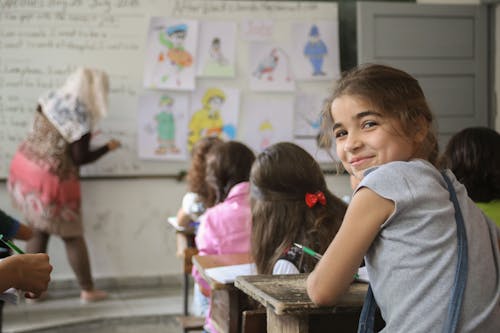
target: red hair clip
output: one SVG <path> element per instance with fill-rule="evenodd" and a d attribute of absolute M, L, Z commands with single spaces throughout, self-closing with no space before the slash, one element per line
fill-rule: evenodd
<path fill-rule="evenodd" d="M 305 201 L 308 207 L 311 208 L 317 204 L 318 202 L 322 205 L 325 206 L 326 204 L 326 198 L 323 192 L 322 191 L 318 191 L 315 193 L 306 193 L 305 196 Z"/>

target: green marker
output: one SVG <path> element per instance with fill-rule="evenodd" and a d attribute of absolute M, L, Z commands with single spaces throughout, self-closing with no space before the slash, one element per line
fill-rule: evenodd
<path fill-rule="evenodd" d="M 23 251 L 14 244 L 14 243 L 7 239 L 4 239 L 4 238 L 3 234 L 0 234 L 0 241 L 1 241 L 7 246 L 14 251 L 19 254 L 24 254 L 24 251 Z"/>
<path fill-rule="evenodd" d="M 294 246 L 298 247 L 300 249 L 305 253 L 319 260 L 322 258 L 322 255 L 317 253 L 313 250 L 305 246 L 301 245 L 297 243 L 294 243 Z"/>
<path fill-rule="evenodd" d="M 317 253 L 313 250 L 305 246 L 301 245 L 297 243 L 294 243 L 294 247 L 295 246 L 300 249 L 305 253 L 319 260 L 322 258 L 322 255 Z M 354 276 L 355 279 L 358 279 L 359 277 L 360 276 L 356 273 Z"/>

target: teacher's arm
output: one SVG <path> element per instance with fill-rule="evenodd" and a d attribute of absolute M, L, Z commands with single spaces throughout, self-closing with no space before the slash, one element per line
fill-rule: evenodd
<path fill-rule="evenodd" d="M 104 155 L 108 152 L 117 149 L 122 145 L 119 141 L 113 139 L 109 141 L 104 145 L 94 150 L 90 150 L 90 144 L 91 134 L 87 133 L 81 138 L 70 145 L 70 149 L 71 157 L 74 163 L 78 166 L 90 163 L 95 161 Z"/>

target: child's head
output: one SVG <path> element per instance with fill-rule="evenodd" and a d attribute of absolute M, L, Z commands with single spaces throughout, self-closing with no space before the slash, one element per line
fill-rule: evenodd
<path fill-rule="evenodd" d="M 208 151 L 213 147 L 222 143 L 223 141 L 216 137 L 203 137 L 194 146 L 192 152 L 192 156 L 190 169 L 188 170 L 187 179 L 189 191 L 197 193 L 206 208 L 210 207 L 214 205 L 215 201 L 215 192 L 206 182 L 206 164 Z"/>
<path fill-rule="evenodd" d="M 476 202 L 489 202 L 495 199 L 500 199 L 500 134 L 494 130 L 484 127 L 474 127 L 464 129 L 457 133 L 450 139 L 440 160 L 441 166 L 452 170 L 458 180 L 464 184 L 471 199 Z"/>
<path fill-rule="evenodd" d="M 245 145 L 236 141 L 228 141 L 211 148 L 207 156 L 206 177 L 207 184 L 215 190 L 215 203 L 223 202 L 226 198 L 233 186 L 239 183 L 244 182 L 249 180 L 250 169 L 255 157 L 254 153 Z"/>
<path fill-rule="evenodd" d="M 403 146 L 398 153 L 379 160 L 373 160 L 374 165 L 366 165 L 371 167 L 395 160 L 408 160 L 414 158 L 423 158 L 435 164 L 438 151 L 437 140 L 433 125 L 433 116 L 418 81 L 406 72 L 385 65 L 367 64 L 353 69 L 345 73 L 339 81 L 323 111 L 323 130 L 327 144 L 332 135 L 335 141 L 338 155 L 349 172 L 352 166 L 351 159 L 357 159 L 356 154 L 363 158 L 380 153 L 384 154 L 389 152 L 377 151 L 378 147 L 370 147 L 371 143 L 365 140 L 371 135 L 370 140 L 380 140 L 373 135 L 382 132 L 390 142 L 399 141 Z"/>
<path fill-rule="evenodd" d="M 258 272 L 264 274 L 271 274 L 274 264 L 287 249 L 296 242 L 314 249 L 318 252 L 324 252 L 338 230 L 346 209 L 346 205 L 328 190 L 322 171 L 317 163 L 309 153 L 293 143 L 282 142 L 270 146 L 258 155 L 252 167 L 250 179 L 251 185 L 252 233 L 252 253 L 256 263 Z M 326 200 L 325 204 L 318 202 L 310 207 L 306 201 L 306 193 L 313 194 L 322 192 Z M 311 271 L 315 264 L 314 259 L 305 256 L 299 269 L 306 272 Z"/>

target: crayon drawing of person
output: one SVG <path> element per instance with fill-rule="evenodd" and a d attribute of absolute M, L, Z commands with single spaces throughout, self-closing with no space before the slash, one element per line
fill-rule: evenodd
<path fill-rule="evenodd" d="M 190 121 L 189 126 L 188 148 L 191 150 L 194 144 L 203 137 L 212 136 L 220 137 L 222 133 L 224 125 L 220 110 L 226 99 L 226 95 L 221 89 L 215 88 L 208 88 L 206 91 L 202 99 L 202 108 L 194 113 Z"/>
<path fill-rule="evenodd" d="M 260 145 L 260 149 L 263 150 L 270 146 L 273 142 L 272 143 L 273 133 L 273 127 L 272 123 L 268 120 L 265 120 L 260 124 L 259 129 L 260 134 L 261 138 Z"/>
<path fill-rule="evenodd" d="M 222 52 L 220 38 L 216 37 L 212 40 L 209 52 L 210 58 L 211 60 L 220 66 L 224 66 L 227 65 L 228 61 L 227 59 Z"/>
<path fill-rule="evenodd" d="M 156 124 L 158 146 L 155 152 L 158 155 L 162 155 L 168 153 L 179 153 L 179 149 L 175 146 L 175 117 L 172 109 L 173 107 L 174 101 L 170 96 L 165 95 L 160 98 L 159 107 L 160 105 L 160 112 L 155 116 Z"/>
<path fill-rule="evenodd" d="M 304 54 L 309 60 L 313 68 L 312 76 L 323 76 L 327 74 L 323 70 L 323 64 L 324 58 L 327 54 L 327 48 L 324 42 L 321 40 L 318 27 L 316 25 L 312 25 L 309 34 L 309 40 L 306 44 L 304 50 Z"/>
<path fill-rule="evenodd" d="M 178 87 L 182 84 L 179 76 L 183 69 L 186 67 L 192 66 L 193 62 L 193 57 L 189 52 L 185 50 L 184 45 L 188 30 L 187 24 L 178 24 L 176 25 L 170 26 L 164 31 L 160 32 L 159 37 L 159 42 L 167 48 L 167 52 L 165 53 L 161 52 L 158 59 L 159 63 L 168 62 L 174 69 L 174 73 L 176 76 L 176 83 Z M 163 83 L 169 79 L 169 73 L 165 73 L 160 79 Z"/>

